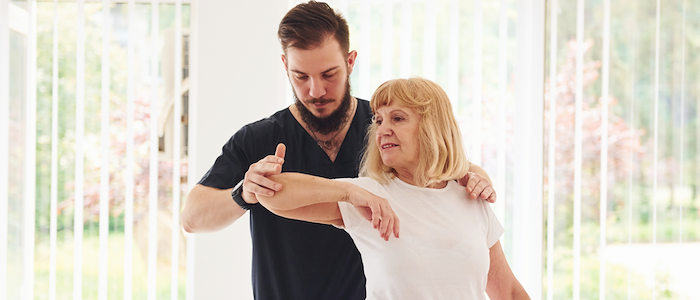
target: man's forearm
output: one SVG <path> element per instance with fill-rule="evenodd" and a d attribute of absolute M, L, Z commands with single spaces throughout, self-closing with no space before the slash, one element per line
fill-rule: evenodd
<path fill-rule="evenodd" d="M 197 184 L 191 191 L 188 197 L 181 215 L 181 220 L 184 230 L 191 233 L 198 232 L 210 232 L 220 230 L 228 226 L 241 217 L 246 212 L 236 204 L 231 197 L 231 189 L 217 189 Z"/>

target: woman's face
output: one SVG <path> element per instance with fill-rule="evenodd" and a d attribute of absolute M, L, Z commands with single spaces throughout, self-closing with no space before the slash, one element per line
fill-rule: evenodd
<path fill-rule="evenodd" d="M 381 107 L 376 111 L 374 116 L 377 127 L 376 137 L 376 141 L 382 160 L 385 165 L 395 169 L 399 173 L 399 177 L 406 176 L 412 177 L 413 172 L 419 160 L 419 127 L 422 116 L 417 113 L 411 108 L 398 104 L 396 100 L 391 105 Z"/>

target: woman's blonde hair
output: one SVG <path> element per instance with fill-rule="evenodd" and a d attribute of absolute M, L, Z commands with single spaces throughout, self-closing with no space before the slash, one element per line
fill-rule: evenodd
<path fill-rule="evenodd" d="M 445 91 L 438 84 L 426 79 L 414 77 L 407 79 L 396 79 L 388 81 L 379 86 L 372 96 L 370 103 L 371 108 L 374 114 L 381 107 L 390 105 L 395 101 L 399 104 L 413 109 L 417 113 L 422 116 L 419 126 L 419 161 L 413 178 L 416 185 L 424 187 L 434 183 L 462 178 L 468 171 L 470 163 L 465 156 L 460 130 L 453 113 L 451 104 Z M 397 171 L 383 163 L 376 141 L 377 124 L 373 121 L 369 126 L 366 138 L 367 142 L 360 168 L 360 176 L 366 176 L 383 183 L 396 176 Z"/>

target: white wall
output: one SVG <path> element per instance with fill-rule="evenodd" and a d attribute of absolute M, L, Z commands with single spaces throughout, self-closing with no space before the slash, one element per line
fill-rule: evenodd
<path fill-rule="evenodd" d="M 192 123 L 190 137 L 191 181 L 198 181 L 219 154 L 224 143 L 243 125 L 263 118 L 284 107 L 287 83 L 280 57 L 281 52 L 276 33 L 279 22 L 288 9 L 287 0 L 258 1 L 222 0 L 196 0 L 193 6 L 193 20 L 196 31 L 193 35 L 193 78 L 197 79 L 193 86 L 191 106 Z M 189 267 L 192 272 L 188 279 L 188 299 L 252 299 L 251 278 L 251 246 L 249 230 L 249 219 L 246 215 L 228 228 L 216 233 L 190 235 L 188 249 L 191 255 Z"/>

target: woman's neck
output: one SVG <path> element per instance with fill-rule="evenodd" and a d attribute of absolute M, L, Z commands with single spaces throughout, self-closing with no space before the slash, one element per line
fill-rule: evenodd
<path fill-rule="evenodd" d="M 398 179 L 402 181 L 411 185 L 418 186 L 415 181 L 414 178 L 413 173 L 410 172 L 405 170 L 403 171 L 397 170 L 397 175 Z M 429 188 L 440 189 L 444 188 L 447 184 L 447 182 L 445 181 L 441 181 L 439 182 L 430 184 L 425 187 Z"/>

